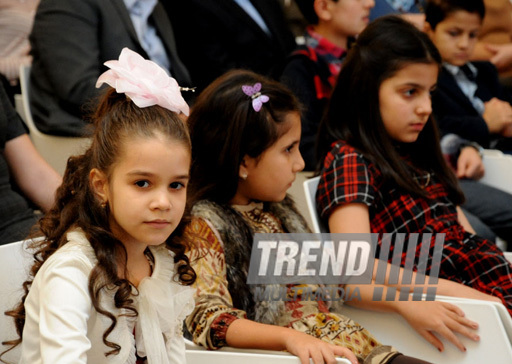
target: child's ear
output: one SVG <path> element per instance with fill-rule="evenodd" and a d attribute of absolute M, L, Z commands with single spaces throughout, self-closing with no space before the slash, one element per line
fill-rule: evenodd
<path fill-rule="evenodd" d="M 332 15 L 330 9 L 330 4 L 328 0 L 314 0 L 314 8 L 315 12 L 317 15 L 318 19 L 324 21 L 328 21 L 332 19 Z"/>
<path fill-rule="evenodd" d="M 101 171 L 95 168 L 90 171 L 89 176 L 89 182 L 93 191 L 96 195 L 101 203 L 108 203 L 108 179 L 106 175 Z"/>
<path fill-rule="evenodd" d="M 239 178 L 240 178 L 244 180 L 248 177 L 248 157 L 246 156 L 244 156 L 241 163 L 239 167 Z"/>
<path fill-rule="evenodd" d="M 432 38 L 433 32 L 433 30 L 429 23 L 425 21 L 424 23 L 423 30 L 430 38 Z"/>

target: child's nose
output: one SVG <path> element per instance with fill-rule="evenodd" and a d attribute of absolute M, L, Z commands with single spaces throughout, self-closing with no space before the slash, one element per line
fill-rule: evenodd
<path fill-rule="evenodd" d="M 460 38 L 459 36 L 458 45 L 461 48 L 467 48 L 469 44 L 469 35 L 462 35 Z"/>
<path fill-rule="evenodd" d="M 297 156 L 293 166 L 294 168 L 294 172 L 299 172 L 303 170 L 305 166 L 305 163 L 300 152 L 298 150 L 297 155 Z"/>
<path fill-rule="evenodd" d="M 425 114 L 430 115 L 432 112 L 432 104 L 430 96 L 430 94 L 423 96 L 416 110 L 418 114 Z"/>
<path fill-rule="evenodd" d="M 167 191 L 160 191 L 156 193 L 152 202 L 151 207 L 153 209 L 165 210 L 169 210 L 172 206 L 171 200 Z"/>

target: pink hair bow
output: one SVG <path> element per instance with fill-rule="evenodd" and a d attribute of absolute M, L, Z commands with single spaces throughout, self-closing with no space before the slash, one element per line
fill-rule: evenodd
<path fill-rule="evenodd" d="M 117 90 L 117 92 L 126 94 L 138 107 L 142 108 L 154 105 L 158 105 L 174 112 L 189 115 L 189 106 L 183 98 L 181 94 L 181 89 L 176 80 L 168 75 L 162 68 L 152 61 L 145 59 L 137 53 L 127 48 L 123 48 L 118 60 L 113 60 L 103 63 L 111 69 L 103 73 L 97 80 L 96 87 L 99 88 L 104 82 Z"/>
<path fill-rule="evenodd" d="M 266 95 L 261 94 L 260 90 L 262 86 L 259 82 L 254 84 L 254 86 L 247 85 L 243 85 L 242 88 L 243 92 L 248 96 L 252 97 L 252 104 L 253 108 L 256 112 L 260 111 L 263 104 L 269 101 L 269 97 Z"/>

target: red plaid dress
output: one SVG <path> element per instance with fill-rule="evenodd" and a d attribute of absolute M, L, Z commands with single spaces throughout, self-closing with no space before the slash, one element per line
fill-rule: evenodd
<path fill-rule="evenodd" d="M 317 207 L 322 218 L 327 219 L 331 212 L 340 205 L 351 203 L 364 203 L 369 207 L 371 229 L 372 233 L 421 233 L 432 233 L 430 252 L 431 258 L 435 240 L 434 233 L 446 233 L 439 276 L 454 281 L 470 286 L 478 290 L 501 298 L 512 315 L 512 267 L 494 243 L 466 232 L 458 222 L 456 208 L 448 198 L 447 191 L 432 173 L 415 176 L 418 181 L 425 186 L 429 199 L 414 195 L 393 185 L 385 184 L 380 170 L 357 150 L 344 142 L 338 141 L 325 159 L 317 194 Z M 422 245 L 420 238 L 416 251 L 417 259 Z M 406 248 L 402 254 L 402 266 L 405 262 Z M 431 267 L 431 259 L 427 264 L 427 273 Z M 393 255 L 390 251 L 390 260 Z"/>

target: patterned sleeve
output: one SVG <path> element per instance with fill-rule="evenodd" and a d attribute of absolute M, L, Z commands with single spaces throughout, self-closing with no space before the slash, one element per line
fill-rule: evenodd
<path fill-rule="evenodd" d="M 223 244 L 213 228 L 203 219 L 195 218 L 186 226 L 184 235 L 190 250 L 187 254 L 196 273 L 197 277 L 194 287 L 196 291 L 195 300 L 196 304 L 193 311 L 186 320 L 187 329 L 191 333 L 195 343 L 211 349 L 216 349 L 226 345 L 226 333 L 229 326 L 235 319 L 247 317 L 244 311 L 233 308 L 232 300 L 228 288 Z"/>
<path fill-rule="evenodd" d="M 366 158 L 350 146 L 337 144 L 333 150 L 327 155 L 322 173 L 320 179 L 316 197 L 317 208 L 322 218 L 326 220 L 329 216 L 339 205 L 353 203 L 363 203 L 369 206 L 373 204 L 377 192 L 376 179 L 376 175 L 378 172 Z"/>

